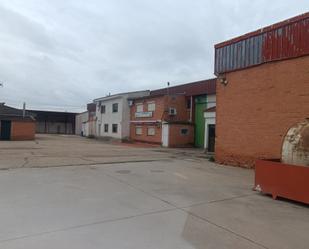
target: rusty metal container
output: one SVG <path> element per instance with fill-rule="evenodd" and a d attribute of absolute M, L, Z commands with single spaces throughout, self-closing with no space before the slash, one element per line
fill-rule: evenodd
<path fill-rule="evenodd" d="M 282 197 L 304 203 L 309 204 L 309 167 L 299 166 L 268 160 L 257 160 L 255 168 L 255 185 L 254 189 L 263 193 L 271 194 L 274 199 L 278 197 Z"/>
<path fill-rule="evenodd" d="M 217 75 L 228 72 L 242 69 L 258 65 L 269 62 L 309 55 L 309 12 L 284 21 L 258 30 L 230 40 L 215 45 L 215 74 Z"/>
<path fill-rule="evenodd" d="M 307 120 L 294 126 L 290 128 L 285 137 L 284 140 L 282 148 L 282 163 L 288 164 L 305 166 L 309 167 L 309 119 L 307 119 Z"/>
<path fill-rule="evenodd" d="M 282 147 L 282 156 L 281 160 L 257 160 L 255 167 L 255 185 L 254 189 L 261 192 L 271 194 L 275 200 L 278 196 L 309 204 L 309 119 L 306 119 L 305 121 L 291 127 L 288 131 L 284 139 Z"/>

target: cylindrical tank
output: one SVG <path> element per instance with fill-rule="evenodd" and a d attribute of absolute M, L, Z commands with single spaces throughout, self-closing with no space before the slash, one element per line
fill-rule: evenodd
<path fill-rule="evenodd" d="M 306 119 L 306 121 L 300 123 L 290 128 L 285 137 L 283 142 L 282 151 L 282 158 L 281 158 L 283 163 L 296 165 L 307 166 L 309 167 L 309 119 Z"/>

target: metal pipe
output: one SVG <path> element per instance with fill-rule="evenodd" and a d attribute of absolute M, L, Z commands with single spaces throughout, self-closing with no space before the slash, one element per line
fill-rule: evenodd
<path fill-rule="evenodd" d="M 23 106 L 23 118 L 25 118 L 26 107 L 26 103 L 24 101 Z"/>
<path fill-rule="evenodd" d="M 192 114 L 193 106 L 192 108 L 193 104 L 193 97 L 191 94 L 190 101 L 190 122 L 192 122 Z"/>

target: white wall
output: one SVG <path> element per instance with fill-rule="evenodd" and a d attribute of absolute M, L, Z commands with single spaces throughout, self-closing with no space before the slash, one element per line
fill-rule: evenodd
<path fill-rule="evenodd" d="M 104 136 L 122 139 L 122 128 L 123 110 L 124 98 L 125 97 L 121 96 L 120 97 L 108 99 L 106 100 L 101 100 L 101 105 L 105 105 L 105 113 L 101 113 L 101 111 L 99 107 L 99 102 L 97 102 L 96 112 L 97 122 L 97 136 Z M 112 105 L 116 103 L 118 103 L 118 112 L 113 113 L 112 110 Z M 117 124 L 118 128 L 117 133 L 113 133 L 112 130 L 112 124 Z M 108 132 L 104 132 L 104 124 L 108 124 Z M 100 131 L 99 127 L 101 127 Z"/>
<path fill-rule="evenodd" d="M 207 95 L 207 109 L 212 107 L 216 106 L 216 95 L 214 94 L 212 95 Z"/>
<path fill-rule="evenodd" d="M 129 98 L 133 98 L 138 97 L 149 95 L 150 91 L 139 91 L 137 92 L 126 93 L 122 94 L 109 96 L 99 99 L 95 100 L 96 104 L 96 114 L 97 120 L 96 122 L 97 136 L 105 137 L 111 137 L 121 139 L 129 138 L 130 134 L 130 109 L 128 101 Z M 114 103 L 118 103 L 118 113 L 112 113 L 112 106 Z M 118 124 L 118 129 L 117 133 L 112 133 L 112 124 Z M 102 115 L 99 106 L 99 102 L 101 102 L 101 105 L 105 105 L 106 111 Z M 104 132 L 104 124 L 108 124 L 108 132 Z"/>
<path fill-rule="evenodd" d="M 83 130 L 83 123 L 86 123 L 88 120 L 88 112 L 84 112 L 76 115 L 75 132 L 76 135 L 81 135 L 81 133 Z M 84 134 L 85 136 L 85 133 Z"/>
<path fill-rule="evenodd" d="M 123 113 L 122 126 L 122 134 L 121 134 L 123 139 L 126 139 L 130 137 L 130 108 L 128 102 L 128 97 L 124 99 L 123 100 Z"/>
<path fill-rule="evenodd" d="M 216 113 L 214 112 L 204 112 L 205 124 L 205 129 L 204 144 L 204 148 L 207 149 L 208 147 L 208 135 L 209 137 L 208 130 L 208 125 L 210 124 L 214 124 L 215 126 L 216 122 Z"/>

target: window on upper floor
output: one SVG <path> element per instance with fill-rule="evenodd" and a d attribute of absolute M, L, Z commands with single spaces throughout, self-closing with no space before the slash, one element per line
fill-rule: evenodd
<path fill-rule="evenodd" d="M 112 106 L 112 111 L 113 113 L 117 113 L 118 111 L 118 103 L 114 103 Z"/>
<path fill-rule="evenodd" d="M 136 104 L 136 112 L 143 112 L 143 105 L 141 102 L 140 104 Z"/>
<path fill-rule="evenodd" d="M 114 133 L 118 133 L 118 124 L 112 124 L 112 132 Z"/>
<path fill-rule="evenodd" d="M 101 107 L 101 112 L 103 115 L 106 111 L 106 107 L 107 106 L 103 105 Z"/>
<path fill-rule="evenodd" d="M 155 102 L 148 102 L 148 111 L 155 111 L 155 107 L 156 108 Z"/>

